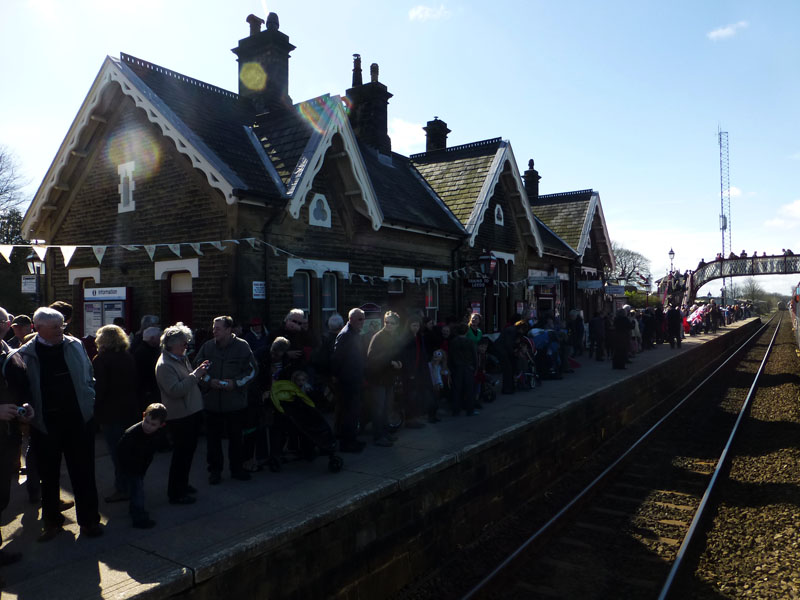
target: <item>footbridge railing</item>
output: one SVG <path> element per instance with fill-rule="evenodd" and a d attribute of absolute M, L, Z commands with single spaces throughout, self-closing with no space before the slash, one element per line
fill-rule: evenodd
<path fill-rule="evenodd" d="M 690 275 L 687 287 L 687 304 L 691 304 L 694 300 L 698 290 L 709 281 L 730 277 L 782 274 L 800 273 L 800 256 L 790 255 L 775 255 L 771 256 L 730 258 L 713 261 L 700 266 Z"/>

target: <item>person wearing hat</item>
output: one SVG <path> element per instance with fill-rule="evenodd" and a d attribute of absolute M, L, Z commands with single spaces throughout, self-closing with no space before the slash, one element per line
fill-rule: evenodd
<path fill-rule="evenodd" d="M 32 320 L 26 315 L 18 315 L 11 321 L 11 328 L 14 332 L 14 336 L 8 343 L 9 347 L 13 349 L 20 347 L 24 342 L 25 337 L 32 332 Z"/>
<path fill-rule="evenodd" d="M 261 317 L 253 317 L 250 322 L 249 330 L 244 334 L 244 339 L 250 346 L 251 350 L 257 361 L 260 361 L 266 354 L 270 347 L 268 340 L 267 333 L 264 329 Z"/>

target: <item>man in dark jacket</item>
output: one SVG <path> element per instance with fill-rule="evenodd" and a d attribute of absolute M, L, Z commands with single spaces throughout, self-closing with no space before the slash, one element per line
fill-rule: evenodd
<path fill-rule="evenodd" d="M 364 382 L 365 354 L 361 332 L 365 319 L 365 314 L 360 308 L 353 308 L 348 315 L 348 322 L 337 335 L 334 344 L 332 362 L 332 371 L 338 383 L 339 392 L 337 401 L 335 430 L 340 442 L 340 451 L 345 452 L 361 452 L 365 444 L 356 439 L 358 423 L 361 408 Z"/>
<path fill-rule="evenodd" d="M 16 481 L 21 440 L 19 421 L 29 421 L 29 416 L 34 414 L 28 411 L 29 389 L 25 373 L 25 364 L 19 356 L 9 356 L 11 349 L 2 338 L 10 327 L 9 314 L 0 306 L 0 366 L 2 370 L 0 374 L 0 513 L 8 506 L 12 481 Z M 0 549 L 0 566 L 11 564 L 20 560 L 22 554 Z M 26 409 L 24 414 L 18 410 L 24 405 Z M 4 582 L 0 577 L 0 588 Z M 3 537 L 0 533 L 0 545 Z"/>
<path fill-rule="evenodd" d="M 401 374 L 402 364 L 400 357 L 399 315 L 391 310 L 384 314 L 384 327 L 373 336 L 369 344 L 367 352 L 367 374 L 372 397 L 372 422 L 374 445 L 382 447 L 391 447 L 396 439 L 388 429 L 388 412 L 394 401 L 394 387 L 397 376 Z"/>
<path fill-rule="evenodd" d="M 234 479 L 245 481 L 250 479 L 249 473 L 243 469 L 242 435 L 247 409 L 247 387 L 257 374 L 256 362 L 248 344 L 233 333 L 233 319 L 229 316 L 220 316 L 213 320 L 212 330 L 213 338 L 202 345 L 195 358 L 195 366 L 207 360 L 211 362 L 203 382 L 203 398 L 206 415 L 207 441 L 207 457 L 210 485 L 220 484 L 223 465 L 222 436 L 226 431 L 229 441 L 229 462 L 231 475 Z"/>
<path fill-rule="evenodd" d="M 683 322 L 683 318 L 679 309 L 672 303 L 666 314 L 668 337 L 671 348 L 675 348 L 676 341 L 679 350 L 681 346 L 681 330 Z"/>

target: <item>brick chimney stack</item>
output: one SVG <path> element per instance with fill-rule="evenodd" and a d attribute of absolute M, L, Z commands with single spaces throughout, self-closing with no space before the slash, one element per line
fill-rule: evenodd
<path fill-rule="evenodd" d="M 277 14 L 269 13 L 266 23 L 266 29 L 262 31 L 261 26 L 265 21 L 254 15 L 249 15 L 246 20 L 250 27 L 250 35 L 239 41 L 239 45 L 231 51 L 236 54 L 239 65 L 239 94 L 241 98 L 250 100 L 259 112 L 263 112 L 293 105 L 288 93 L 288 70 L 289 54 L 296 47 L 289 43 L 288 36 L 279 31 L 279 20 Z"/>
<path fill-rule="evenodd" d="M 530 159 L 528 165 L 528 170 L 525 171 L 523 177 L 524 177 L 525 187 L 530 203 L 534 204 L 538 201 L 539 195 L 539 182 L 541 178 L 537 170 L 534 169 L 534 163 L 533 159 Z"/>
<path fill-rule="evenodd" d="M 451 132 L 444 121 L 439 120 L 437 116 L 435 116 L 433 121 L 428 121 L 427 126 L 422 128 L 426 133 L 426 152 L 430 152 L 436 150 L 446 149 L 447 135 Z"/>
<path fill-rule="evenodd" d="M 361 72 L 361 56 L 354 53 L 353 86 L 345 92 L 351 104 L 349 118 L 354 131 L 359 140 L 375 148 L 382 153 L 387 155 L 391 154 L 391 141 L 388 135 L 388 101 L 393 95 L 389 93 L 387 87 L 378 81 L 380 67 L 374 62 L 370 67 L 370 82 L 362 85 Z"/>

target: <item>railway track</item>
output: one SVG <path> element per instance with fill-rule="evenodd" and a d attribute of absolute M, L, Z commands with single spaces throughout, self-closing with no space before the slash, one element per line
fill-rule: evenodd
<path fill-rule="evenodd" d="M 774 319 L 688 395 L 627 451 L 492 570 L 462 598 L 666 598 L 680 566 L 684 564 L 694 534 L 703 534 L 701 511 L 709 505 L 708 485 L 725 471 L 725 457 L 729 451 L 732 430 L 741 420 L 742 408 L 756 386 L 755 380 L 767 358 L 771 344 L 780 326 L 779 319 Z"/>

